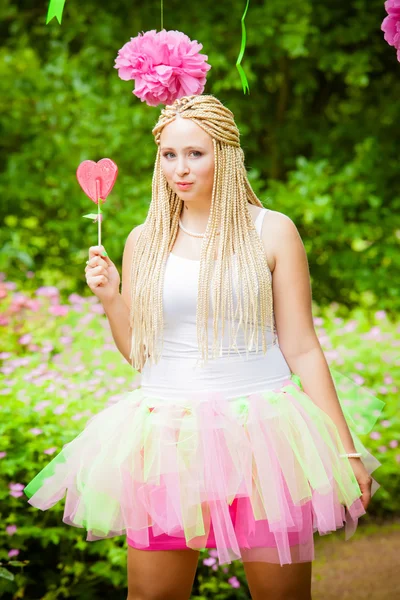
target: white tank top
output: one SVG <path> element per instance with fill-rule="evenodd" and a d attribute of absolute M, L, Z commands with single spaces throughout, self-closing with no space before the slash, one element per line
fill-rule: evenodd
<path fill-rule="evenodd" d="M 166 265 L 163 290 L 164 341 L 161 360 L 154 365 L 147 361 L 142 370 L 141 379 L 142 390 L 148 395 L 168 399 L 189 397 L 191 393 L 212 391 L 221 392 L 229 398 L 277 387 L 290 376 L 291 372 L 281 352 L 276 332 L 267 327 L 267 353 L 263 355 L 261 329 L 259 329 L 259 346 L 258 353 L 255 347 L 248 351 L 247 358 L 243 329 L 239 328 L 236 339 L 237 350 L 229 349 L 229 320 L 226 321 L 220 356 L 212 359 L 213 331 L 213 321 L 210 296 L 210 313 L 208 334 L 209 354 L 208 362 L 203 366 L 198 366 L 201 356 L 197 340 L 196 317 L 198 282 L 201 261 L 183 258 L 170 252 Z M 269 209 L 261 209 L 254 222 L 257 233 L 261 236 L 262 222 Z M 233 288 L 234 309 L 236 305 L 236 296 Z"/>

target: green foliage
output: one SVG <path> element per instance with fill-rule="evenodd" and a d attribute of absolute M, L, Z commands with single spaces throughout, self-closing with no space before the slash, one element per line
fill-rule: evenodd
<path fill-rule="evenodd" d="M 50 460 L 63 446 L 78 435 L 90 417 L 138 385 L 137 374 L 116 350 L 104 311 L 95 297 L 85 298 L 73 293 L 62 305 L 59 289 L 50 287 L 38 288 L 33 295 L 20 291 L 12 281 L 0 282 L 1 321 L 0 326 L 0 386 L 2 400 L 0 404 L 0 516 L 3 525 L 0 534 L 0 596 L 50 600 L 61 598 L 84 598 L 90 600 L 108 597 L 126 599 L 126 540 L 124 536 L 92 542 L 86 541 L 86 531 L 63 524 L 64 499 L 44 513 L 29 505 L 22 489 Z M 367 313 L 360 309 L 352 311 L 331 303 L 326 309 L 313 306 L 316 330 L 328 361 L 337 370 L 350 377 L 387 403 L 371 435 L 359 437 L 382 465 L 374 475 L 380 486 L 359 526 L 375 517 L 386 517 L 399 513 L 400 483 L 398 472 L 400 457 L 399 378 L 393 365 L 398 367 L 399 325 L 393 326 L 384 312 Z M 248 592 L 242 564 L 238 561 L 219 567 L 213 550 L 202 550 L 192 599 L 202 600 L 218 598 L 222 600 L 248 598 Z"/>
<path fill-rule="evenodd" d="M 375 181 L 368 178 L 380 153 L 375 138 L 367 138 L 355 146 L 355 155 L 353 161 L 336 170 L 328 160 L 310 161 L 303 157 L 298 157 L 296 170 L 290 173 L 286 182 L 273 181 L 270 185 L 270 193 L 281 212 L 289 214 L 298 227 L 304 243 L 310 264 L 313 297 L 324 305 L 342 298 L 349 307 L 361 306 L 367 308 L 379 307 L 391 313 L 397 302 L 399 293 L 398 278 L 394 275 L 400 271 L 400 255 L 399 251 L 400 231 L 390 208 L 382 204 Z M 398 211 L 400 207 L 400 199 L 393 201 L 392 208 Z M 313 197 L 313 203 L 307 203 L 308 197 Z"/>
<path fill-rule="evenodd" d="M 386 44 L 379 26 L 385 14 L 382 0 L 319 3 L 315 0 L 251 2 L 246 19 L 247 45 L 242 64 L 250 84 L 250 96 L 244 96 L 235 64 L 240 47 L 243 1 L 215 3 L 209 0 L 189 6 L 173 0 L 164 6 L 164 26 L 168 29 L 179 29 L 202 42 L 211 65 L 205 92 L 215 94 L 233 110 L 241 132 L 251 183 L 261 199 L 275 210 L 288 214 L 296 223 L 307 248 L 315 300 L 319 305 L 334 300 L 349 306 L 376 305 L 394 315 L 399 308 L 399 294 L 394 283 L 399 264 L 400 219 L 397 186 L 397 132 L 400 86 L 395 52 Z M 160 28 L 160 4 L 154 0 L 137 6 L 126 0 L 116 0 L 110 8 L 91 0 L 83 4 L 71 0 L 65 7 L 62 27 L 55 20 L 45 26 L 46 7 L 23 0 L 17 4 L 6 0 L 0 9 L 0 30 L 4 44 L 0 51 L 0 193 L 2 200 L 0 210 L 0 268 L 12 279 L 33 270 L 37 285 L 58 285 L 64 297 L 74 291 L 83 292 L 85 285 L 81 272 L 88 247 L 97 243 L 97 226 L 82 217 L 91 205 L 74 178 L 79 162 L 109 156 L 119 165 L 119 178 L 104 208 L 103 241 L 115 264 L 120 263 L 124 242 L 131 229 L 145 219 L 151 194 L 151 179 L 156 149 L 151 132 L 160 110 L 143 104 L 131 94 L 133 82 L 122 82 L 113 67 L 118 48 L 140 31 Z"/>

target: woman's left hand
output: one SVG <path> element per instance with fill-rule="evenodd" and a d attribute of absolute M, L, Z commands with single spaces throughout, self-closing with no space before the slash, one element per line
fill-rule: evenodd
<path fill-rule="evenodd" d="M 360 458 L 349 458 L 349 460 L 362 493 L 361 501 L 366 511 L 371 499 L 371 495 L 372 477 L 370 476 Z"/>

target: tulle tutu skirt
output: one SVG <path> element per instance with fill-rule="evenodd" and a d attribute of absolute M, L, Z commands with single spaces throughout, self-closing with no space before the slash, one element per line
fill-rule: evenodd
<path fill-rule="evenodd" d="M 150 550 L 158 540 L 160 549 L 165 538 L 176 540 L 167 547 L 200 549 L 215 547 L 220 565 L 235 560 L 272 562 L 280 565 L 314 560 L 314 533 L 326 534 L 344 526 L 347 540 L 354 533 L 359 517 L 365 513 L 360 497 L 361 492 L 349 460 L 338 456 L 345 451 L 334 423 L 302 389 L 300 379 L 294 374 L 284 384 L 274 389 L 228 399 L 221 393 L 190 394 L 187 398 L 167 401 L 147 396 L 141 387 L 127 393 L 117 402 L 92 417 L 78 436 L 63 447 L 60 453 L 24 488 L 30 504 L 45 511 L 66 496 L 63 519 L 66 524 L 87 529 L 87 541 L 126 535 L 129 545 Z M 385 403 L 342 375 L 332 370 L 337 393 L 357 450 L 370 475 L 381 464 L 367 450 L 358 436 L 371 430 Z M 373 479 L 372 495 L 380 485 Z"/>

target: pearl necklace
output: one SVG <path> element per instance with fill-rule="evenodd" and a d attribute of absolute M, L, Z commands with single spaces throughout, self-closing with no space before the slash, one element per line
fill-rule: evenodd
<path fill-rule="evenodd" d="M 205 237 L 205 233 L 201 234 L 202 233 L 192 232 L 186 229 L 183 225 L 181 221 L 181 219 L 179 219 L 179 227 L 187 234 L 193 237 L 200 238 L 201 238 Z M 220 233 L 220 231 L 218 231 L 217 234 L 218 236 Z"/>

